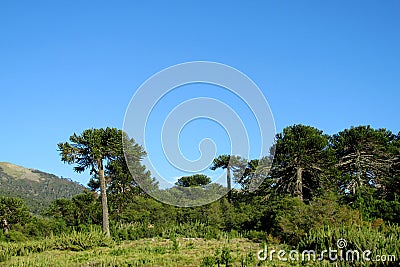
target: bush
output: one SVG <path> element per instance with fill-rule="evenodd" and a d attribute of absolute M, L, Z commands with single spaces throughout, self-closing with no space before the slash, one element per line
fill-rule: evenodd
<path fill-rule="evenodd" d="M 360 198 L 362 197 L 357 198 L 353 205 L 361 211 L 364 218 L 367 219 L 376 219 L 380 218 L 386 221 L 394 223 L 400 224 L 400 201 L 396 198 L 390 201 L 383 199 L 376 199 L 371 196 L 367 198 Z"/>
<path fill-rule="evenodd" d="M 66 250 L 81 251 L 97 247 L 111 246 L 113 245 L 113 241 L 105 236 L 102 232 L 98 230 L 93 229 L 88 232 L 81 232 L 73 231 L 68 234 L 63 234 L 59 237 L 54 240 L 56 240 L 55 244 L 55 248 L 62 250 Z"/>
<path fill-rule="evenodd" d="M 27 241 L 28 239 L 24 234 L 19 231 L 14 230 L 10 230 L 9 232 L 5 234 L 6 241 L 11 242 L 20 242 Z"/>
<path fill-rule="evenodd" d="M 214 267 L 217 263 L 217 261 L 215 257 L 213 256 L 206 256 L 204 257 L 203 258 L 201 263 L 201 267 Z"/>
<path fill-rule="evenodd" d="M 328 194 L 323 198 L 317 198 L 307 205 L 297 198 L 287 197 L 281 200 L 277 207 L 277 213 L 275 219 L 274 233 L 284 241 L 292 245 L 296 245 L 309 231 L 311 229 L 316 229 L 325 225 L 335 226 L 344 225 L 361 224 L 361 219 L 358 212 L 347 207 L 339 204 L 335 195 Z"/>
<path fill-rule="evenodd" d="M 21 230 L 26 236 L 34 238 L 41 238 L 48 237 L 52 235 L 59 235 L 63 233 L 67 232 L 67 229 L 65 221 L 58 219 L 59 220 L 53 219 L 45 218 L 37 216 L 33 216 L 29 223 L 25 224 L 23 228 L 21 228 Z"/>

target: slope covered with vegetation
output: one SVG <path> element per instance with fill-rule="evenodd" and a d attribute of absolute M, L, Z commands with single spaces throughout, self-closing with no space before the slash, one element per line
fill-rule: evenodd
<path fill-rule="evenodd" d="M 49 206 L 52 201 L 59 198 L 69 198 L 84 191 L 84 186 L 65 178 L 60 178 L 54 175 L 37 170 L 29 169 L 6 162 L 0 162 L 0 196 L 7 196 L 18 197 L 23 199 L 33 213 L 39 213 Z"/>

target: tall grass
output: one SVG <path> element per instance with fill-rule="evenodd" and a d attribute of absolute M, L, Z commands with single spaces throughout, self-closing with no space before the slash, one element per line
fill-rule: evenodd
<path fill-rule="evenodd" d="M 382 220 L 377 220 L 371 223 L 364 223 L 360 225 L 345 225 L 333 227 L 327 225 L 320 228 L 311 230 L 301 241 L 299 244 L 299 250 L 312 249 L 319 251 L 333 249 L 337 249 L 337 243 L 339 239 L 344 239 L 346 242 L 345 250 L 357 250 L 360 252 L 368 250 L 372 252 L 371 259 L 377 255 L 395 255 L 398 262 L 400 255 L 400 226 L 391 224 L 385 225 Z"/>
<path fill-rule="evenodd" d="M 111 227 L 111 234 L 114 239 L 122 241 L 125 240 L 138 240 L 144 238 L 148 238 L 159 237 L 163 238 L 178 237 L 194 238 L 217 239 L 223 239 L 228 237 L 233 238 L 239 238 L 243 236 L 235 231 L 229 232 L 225 232 L 201 222 L 196 221 L 191 223 L 168 225 L 154 225 L 136 222 L 134 223 L 130 223 L 118 224 Z"/>
<path fill-rule="evenodd" d="M 81 251 L 97 247 L 112 246 L 114 243 L 113 239 L 107 238 L 99 229 L 93 228 L 86 232 L 78 232 L 74 230 L 70 233 L 62 234 L 59 236 L 51 236 L 43 239 L 23 242 L 0 242 L 0 262 L 8 260 L 11 256 L 25 256 L 34 253 L 38 253 L 50 250 L 60 250 Z"/>

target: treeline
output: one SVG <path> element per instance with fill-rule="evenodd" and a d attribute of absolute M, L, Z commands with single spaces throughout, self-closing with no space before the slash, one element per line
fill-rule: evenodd
<path fill-rule="evenodd" d="M 370 245 L 378 239 L 385 243 L 386 252 L 398 253 L 400 202 L 400 135 L 385 129 L 374 129 L 369 126 L 352 127 L 333 135 L 328 135 L 311 126 L 295 125 L 286 128 L 276 136 L 276 143 L 271 149 L 273 156 L 249 160 L 223 154 L 215 159 L 211 169 L 224 168 L 227 172 L 227 179 L 239 184 L 240 188 L 233 187 L 229 195 L 206 205 L 195 207 L 181 208 L 162 203 L 150 197 L 146 190 L 159 191 L 157 184 L 140 161 L 146 154 L 142 148 L 118 129 L 89 129 L 81 135 L 72 135 L 69 142 L 59 144 L 62 160 L 73 165 L 78 173 L 88 168 L 93 175 L 87 191 L 72 198 L 55 200 L 40 217 L 27 215 L 21 203 L 12 204 L 20 207 L 24 216 L 11 216 L 18 211 L 5 210 L 3 203 L 0 208 L 3 230 L 2 239 L 19 239 L 9 234 L 17 231 L 26 237 L 39 237 L 49 235 L 51 231 L 60 232 L 76 229 L 84 230 L 94 224 L 103 226 L 103 231 L 116 239 L 137 239 L 147 237 L 175 235 L 211 238 L 216 237 L 222 231 L 260 241 L 289 244 L 306 248 L 322 247 L 336 241 L 325 231 L 343 233 L 342 237 L 355 240 L 353 245 L 371 249 Z M 182 177 L 173 188 L 166 190 L 169 196 L 182 197 L 182 190 L 191 190 L 192 195 L 198 197 L 201 192 L 210 191 L 218 193 L 228 189 L 211 183 L 209 177 L 199 174 L 191 177 Z M 131 151 L 130 156 L 135 158 L 128 166 L 123 155 L 123 146 L 119 136 L 126 138 L 125 143 Z M 193 199 L 182 199 L 183 203 L 192 203 Z M 49 225 L 44 228 L 34 226 L 33 220 L 38 225 Z M 138 181 L 148 186 L 139 188 Z M 358 227 L 369 231 L 358 231 L 353 227 Z M 254 185 L 261 181 L 261 185 L 255 190 Z"/>

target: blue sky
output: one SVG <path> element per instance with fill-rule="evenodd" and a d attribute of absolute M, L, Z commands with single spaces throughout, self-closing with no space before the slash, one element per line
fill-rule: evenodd
<path fill-rule="evenodd" d="M 133 1 L 4 1 L 0 4 L 0 79 L 1 105 L 0 160 L 57 174 L 86 184 L 90 177 L 73 173 L 72 167 L 61 163 L 56 143 L 66 141 L 70 135 L 88 128 L 109 126 L 122 128 L 124 114 L 131 98 L 139 86 L 152 75 L 165 68 L 179 63 L 196 60 L 215 61 L 229 65 L 245 73 L 259 86 L 270 104 L 278 131 L 291 124 L 300 123 L 311 125 L 331 134 L 353 125 L 369 124 L 376 128 L 383 127 L 399 132 L 398 100 L 400 96 L 400 2 L 396 0 L 372 1 L 147 1 L 138 4 Z M 220 130 L 214 129 L 217 135 L 225 135 Z"/>

